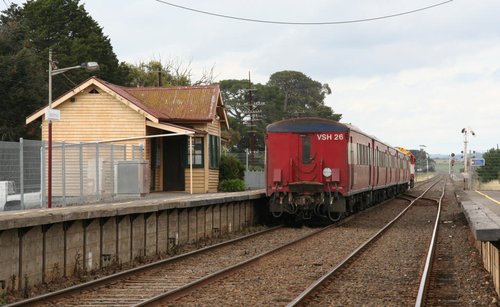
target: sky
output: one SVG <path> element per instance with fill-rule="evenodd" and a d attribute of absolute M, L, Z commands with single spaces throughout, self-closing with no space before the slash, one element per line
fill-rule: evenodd
<path fill-rule="evenodd" d="M 217 17 L 177 8 L 155 0 L 81 0 L 89 14 L 96 20 L 110 40 L 119 60 L 135 64 L 153 59 L 172 60 L 190 65 L 194 80 L 213 67 L 217 80 L 232 79 L 247 79 L 250 71 L 253 83 L 266 83 L 272 73 L 284 70 L 300 71 L 316 81 L 329 84 L 333 92 L 324 102 L 342 116 L 342 122 L 351 123 L 367 133 L 395 146 L 417 149 L 424 145 L 427 152 L 434 154 L 460 153 L 464 146 L 463 127 L 475 132 L 475 136 L 468 135 L 468 149 L 483 152 L 500 144 L 500 2 L 496 0 L 455 0 L 433 8 L 399 16 L 362 22 L 322 25 L 295 25 L 260 23 Z M 213 13 L 251 19 L 291 22 L 334 22 L 375 18 L 402 13 L 445 2 L 445 0 L 353 0 L 349 1 L 331 0 L 264 0 L 243 1 L 215 0 L 204 1 L 184 0 L 169 0 L 170 3 Z M 2 11 L 10 1 L 5 0 L 0 5 Z"/>

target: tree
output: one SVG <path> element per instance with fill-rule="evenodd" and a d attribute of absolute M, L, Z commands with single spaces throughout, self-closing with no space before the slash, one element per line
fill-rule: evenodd
<path fill-rule="evenodd" d="M 256 141 L 254 148 L 258 150 L 264 150 L 264 133 L 267 125 L 276 121 L 288 118 L 309 116 L 326 118 L 336 120 L 341 118 L 341 114 L 334 114 L 332 109 L 324 104 L 324 100 L 327 94 L 331 93 L 329 86 L 312 80 L 300 72 L 288 71 L 274 73 L 266 84 L 252 84 L 252 101 L 255 109 L 262 111 L 254 123 L 254 128 Z M 221 92 L 230 120 L 232 147 L 238 151 L 242 151 L 250 147 L 248 123 L 249 119 L 248 108 L 248 97 L 250 84 L 247 79 L 241 80 L 224 80 L 220 82 Z"/>
<path fill-rule="evenodd" d="M 15 84 L 0 84 L 0 92 L 14 92 L 20 104 L 18 109 L 24 109 L 29 114 L 47 103 L 48 93 L 47 87 L 48 81 L 47 69 L 48 65 L 48 48 L 53 49 L 55 64 L 60 68 L 74 66 L 87 61 L 99 62 L 100 70 L 94 73 L 105 80 L 118 84 L 125 84 L 128 77 L 128 69 L 123 63 L 119 64 L 108 37 L 103 34 L 102 29 L 88 14 L 78 0 L 29 0 L 21 7 L 14 4 L 0 14 L 0 28 L 8 33 L 4 35 L 4 40 L 11 36 L 11 42 L 16 46 L 18 53 L 14 55 L 9 48 L 1 47 L 0 54 L 6 62 L 16 63 L 16 57 L 22 49 L 22 54 L 29 55 L 29 63 L 22 61 L 27 65 L 22 73 L 17 73 Z M 86 79 L 92 74 L 81 69 L 76 69 L 61 75 L 54 76 L 53 83 L 53 97 L 58 97 Z M 26 113 L 15 112 L 15 127 L 9 126 L 15 132 L 8 139 L 16 139 L 22 135 L 23 127 L 18 124 L 24 122 Z M 13 98 L 6 97 L 3 103 L 8 104 L 14 104 Z"/>
<path fill-rule="evenodd" d="M 182 61 L 177 59 L 170 59 L 165 62 L 161 60 L 152 59 L 148 62 L 141 61 L 137 64 L 124 64 L 128 70 L 127 86 L 148 87 L 183 86 L 196 85 L 213 84 L 215 79 L 214 72 L 214 65 L 208 70 L 204 69 L 199 79 L 193 82 L 192 78 L 191 65 L 190 63 L 186 64 Z"/>
<path fill-rule="evenodd" d="M 184 67 L 180 64 L 174 66 L 172 62 L 167 62 L 165 63 L 160 60 L 151 60 L 147 63 L 142 61 L 136 65 L 132 64 L 126 64 L 129 70 L 128 86 L 147 87 L 159 87 L 175 85 L 180 86 L 187 86 L 191 84 L 191 70 L 188 66 Z"/>
<path fill-rule="evenodd" d="M 428 156 L 430 155 L 424 150 L 422 149 L 418 150 L 410 150 L 410 152 L 414 155 L 415 161 L 415 168 L 416 172 L 418 170 L 425 171 L 427 170 L 427 166 L 429 167 L 428 171 L 433 172 L 435 171 L 435 166 L 436 162 Z"/>
<path fill-rule="evenodd" d="M 334 114 L 333 110 L 329 107 L 324 105 L 324 100 L 327 95 L 331 94 L 331 90 L 328 84 L 323 84 L 310 78 L 301 72 L 293 71 L 281 71 L 271 75 L 267 85 L 277 87 L 282 93 L 284 98 L 283 103 L 283 109 L 285 118 L 296 117 L 321 117 L 336 120 L 340 120 L 341 114 Z"/>
<path fill-rule="evenodd" d="M 44 87 L 44 79 L 39 72 L 43 72 L 44 69 L 37 60 L 37 55 L 32 49 L 27 47 L 25 43 L 25 33 L 22 22 L 14 21 L 0 21 L 0 92 L 2 112 L 0 112 L 0 141 L 16 141 L 20 137 L 32 137 L 36 131 L 36 123 L 25 128 L 25 118 L 40 105 L 39 97 L 43 97 Z"/>
<path fill-rule="evenodd" d="M 482 155 L 485 161 L 485 165 L 478 168 L 477 172 L 482 182 L 487 182 L 493 180 L 500 179 L 500 149 L 496 149 L 492 148 Z"/>

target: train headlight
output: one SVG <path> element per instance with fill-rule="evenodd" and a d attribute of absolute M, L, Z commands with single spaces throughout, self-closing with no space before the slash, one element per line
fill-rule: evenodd
<path fill-rule="evenodd" d="M 326 168 L 323 169 L 323 173 L 322 171 L 324 177 L 330 177 L 332 175 L 332 171 L 331 168 L 326 167 Z"/>

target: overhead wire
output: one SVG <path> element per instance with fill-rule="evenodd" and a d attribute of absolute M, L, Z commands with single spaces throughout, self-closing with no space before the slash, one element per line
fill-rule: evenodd
<path fill-rule="evenodd" d="M 408 11 L 387 15 L 369 18 L 348 20 L 342 21 L 332 21 L 310 22 L 293 22 L 281 21 L 258 19 L 240 17 L 216 13 L 193 8 L 180 5 L 172 3 L 167 1 L 161 0 L 154 0 L 160 3 L 185 10 L 207 15 L 223 18 L 250 22 L 271 24 L 290 25 L 333 25 L 355 23 L 365 22 L 378 20 L 397 17 L 431 9 L 451 2 L 455 0 L 449 0 L 428 6 Z"/>

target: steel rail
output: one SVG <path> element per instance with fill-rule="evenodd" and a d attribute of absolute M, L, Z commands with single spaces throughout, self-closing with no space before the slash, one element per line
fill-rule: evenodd
<path fill-rule="evenodd" d="M 25 306 L 36 304 L 40 304 L 49 300 L 53 300 L 58 299 L 72 295 L 72 294 L 81 293 L 82 291 L 108 284 L 145 271 L 159 267 L 165 264 L 169 264 L 182 259 L 201 253 L 238 242 L 282 228 L 284 226 L 280 225 L 275 227 L 260 231 L 247 235 L 219 243 L 173 257 L 151 263 L 120 272 L 94 280 L 63 289 L 41 295 L 24 300 L 5 305 L 6 307 Z"/>
<path fill-rule="evenodd" d="M 432 264 L 434 256 L 437 239 L 437 233 L 439 225 L 440 218 L 442 205 L 442 200 L 444 197 L 447 180 L 445 178 L 445 182 L 443 186 L 442 193 L 439 199 L 435 201 L 438 203 L 438 211 L 430 244 L 422 276 L 420 283 L 416 301 L 415 306 L 419 307 L 424 305 L 424 300 L 426 296 L 428 288 L 430 277 Z"/>
<path fill-rule="evenodd" d="M 328 229 L 336 227 L 348 221 L 354 217 L 354 215 L 352 215 L 335 224 L 331 224 L 325 227 L 297 239 L 281 245 L 273 249 L 236 264 L 218 271 L 199 279 L 175 289 L 146 300 L 133 306 L 157 306 L 158 304 L 167 302 L 178 298 L 204 285 L 224 277 L 261 259 L 275 253 L 292 245 L 296 244 Z"/>
<path fill-rule="evenodd" d="M 390 227 L 412 207 L 414 203 L 420 199 L 433 187 L 440 181 L 439 177 L 438 180 L 431 185 L 420 195 L 418 197 L 411 201 L 409 205 L 400 213 L 396 217 L 390 221 L 381 229 L 371 237 L 363 243 L 336 266 L 329 270 L 329 271 L 314 282 L 300 294 L 287 305 L 287 307 L 297 306 L 304 301 L 315 291 L 328 280 L 331 276 L 337 272 L 356 256 L 370 244 L 374 242 Z"/>
<path fill-rule="evenodd" d="M 293 245 L 305 240 L 329 229 L 337 227 L 342 225 L 354 218 L 357 215 L 351 215 L 338 222 L 327 226 L 290 242 L 284 244 L 266 252 L 260 254 L 244 261 L 211 274 L 175 289 L 144 301 L 133 306 L 156 306 L 159 304 L 168 302 L 176 299 L 202 286 L 224 277 L 253 263 Z M 388 200 L 375 205 L 378 206 L 390 200 Z"/>
<path fill-rule="evenodd" d="M 341 226 L 354 218 L 356 214 L 349 216 L 334 224 L 331 224 L 325 227 L 290 242 L 284 244 L 272 250 L 263 253 L 227 268 L 226 268 L 182 286 L 178 288 L 146 300 L 138 304 L 134 305 L 135 307 L 144 306 L 156 306 L 159 304 L 174 300 L 196 289 L 226 276 L 251 264 L 267 256 L 269 256 L 281 250 L 298 243 L 331 228 Z M 393 199 L 388 199 L 360 212 L 361 213 L 375 208 Z"/>

